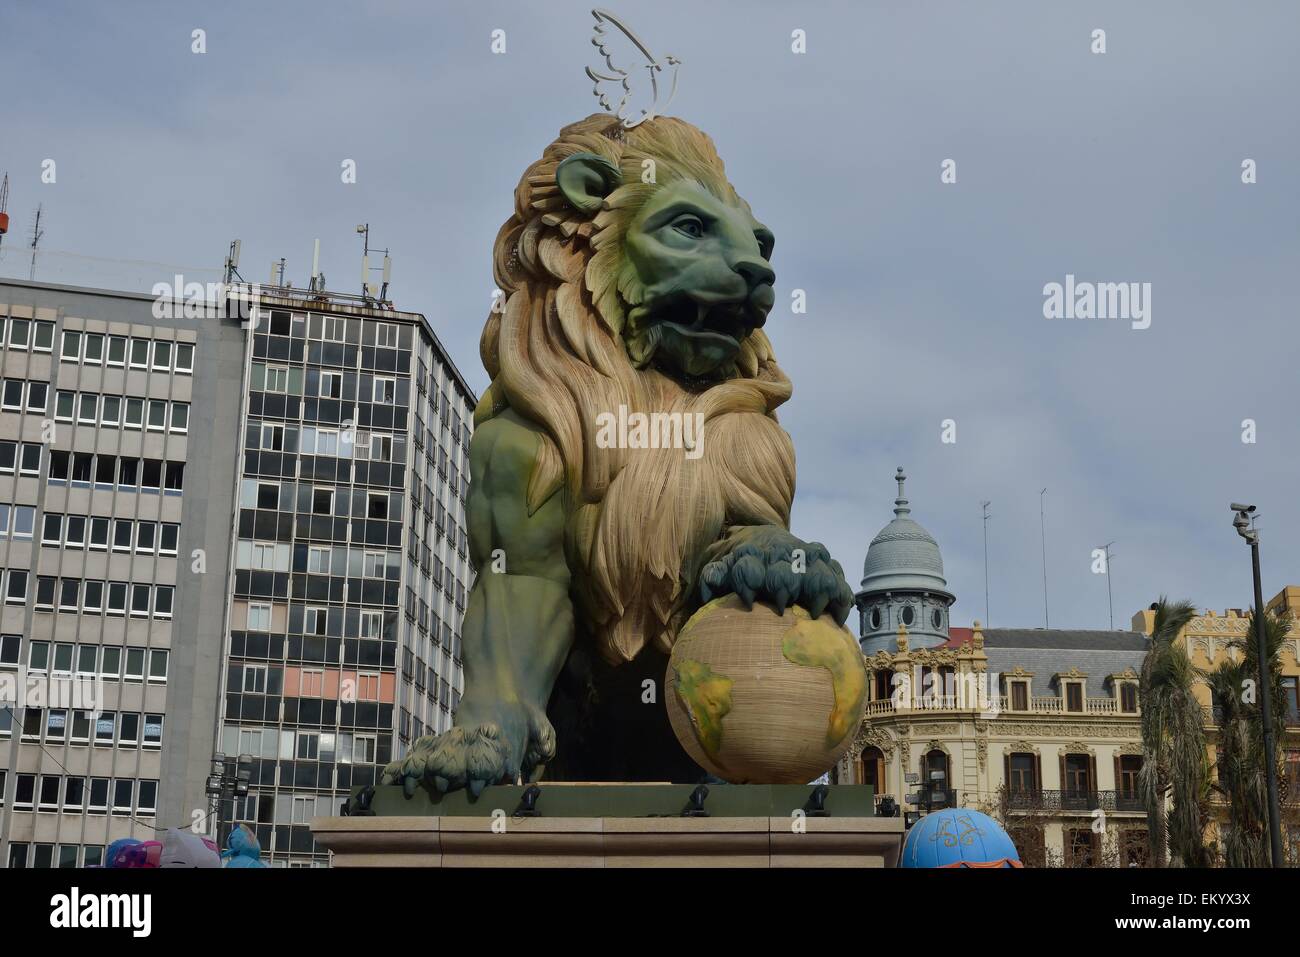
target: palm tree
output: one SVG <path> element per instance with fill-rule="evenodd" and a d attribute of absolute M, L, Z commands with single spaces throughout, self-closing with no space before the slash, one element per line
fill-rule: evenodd
<path fill-rule="evenodd" d="M 1254 636 L 1257 610 L 1252 611 L 1246 638 L 1233 640 L 1229 645 L 1244 652 L 1236 661 L 1231 656 L 1207 675 L 1220 732 L 1215 790 L 1228 800 L 1230 826 L 1223 835 L 1224 860 L 1228 867 L 1268 867 L 1271 860 L 1268 831 L 1266 759 L 1262 730 L 1257 644 Z M 1265 612 L 1263 619 L 1266 649 L 1268 655 L 1274 728 L 1282 728 L 1285 705 L 1282 695 L 1280 654 L 1291 623 L 1277 614 Z"/>
<path fill-rule="evenodd" d="M 1155 613 L 1151 642 L 1143 662 L 1140 682 L 1143 764 L 1137 781 L 1147 812 L 1152 866 L 1166 866 L 1166 841 L 1175 866 L 1207 866 L 1212 862 L 1204 841 L 1208 776 L 1202 708 L 1193 691 L 1198 675 L 1186 651 L 1174 642 L 1197 611 L 1188 601 L 1172 602 L 1163 597 L 1153 606 Z M 1165 798 L 1172 791 L 1172 808 L 1166 815 Z"/>

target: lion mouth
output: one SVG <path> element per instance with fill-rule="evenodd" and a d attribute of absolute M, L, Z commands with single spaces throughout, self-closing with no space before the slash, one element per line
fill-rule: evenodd
<path fill-rule="evenodd" d="M 734 300 L 714 302 L 703 302 L 688 296 L 681 296 L 655 310 L 654 324 L 670 326 L 681 335 L 692 339 L 722 341 L 736 346 L 756 328 L 762 325 L 765 316 L 753 309 L 748 300 Z"/>

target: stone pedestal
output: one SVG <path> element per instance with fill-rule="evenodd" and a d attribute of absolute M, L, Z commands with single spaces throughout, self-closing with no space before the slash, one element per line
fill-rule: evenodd
<path fill-rule="evenodd" d="M 422 791 L 407 799 L 400 788 L 379 788 L 350 802 L 348 816 L 315 819 L 311 825 L 317 842 L 334 852 L 334 866 L 491 867 L 896 867 L 904 834 L 903 819 L 875 817 L 871 788 L 860 786 L 829 786 L 819 807 L 810 787 L 712 785 L 703 804 L 707 816 L 682 816 L 691 806 L 692 786 L 660 785 L 543 784 L 534 805 L 536 816 L 523 815 L 523 787 L 488 787 L 477 800 L 462 792 L 433 797 Z"/>

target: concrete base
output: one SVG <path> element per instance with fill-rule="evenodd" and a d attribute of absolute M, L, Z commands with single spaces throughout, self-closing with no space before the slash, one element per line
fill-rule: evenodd
<path fill-rule="evenodd" d="M 542 783 L 533 806 L 525 801 L 525 789 L 519 785 L 494 785 L 475 797 L 463 790 L 440 795 L 420 788 L 408 796 L 400 787 L 358 788 L 346 806 L 347 817 L 318 818 L 311 823 L 318 843 L 333 851 L 336 867 L 895 867 L 905 834 L 902 818 L 875 818 L 875 793 L 862 785 L 802 785 L 722 784 L 708 788 L 702 802 L 708 815 L 692 816 L 694 787 L 688 784 Z M 525 814 L 530 805 L 538 814 Z"/>
<path fill-rule="evenodd" d="M 333 817 L 316 819 L 311 826 L 317 842 L 333 852 L 335 867 L 393 866 L 443 867 L 896 867 L 903 838 L 902 818 L 808 818 L 798 823 L 804 832 L 795 831 L 790 818 L 507 818 L 495 820 L 480 818 Z"/>

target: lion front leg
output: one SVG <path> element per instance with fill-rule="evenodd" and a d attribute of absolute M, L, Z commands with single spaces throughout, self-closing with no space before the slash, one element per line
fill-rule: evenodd
<path fill-rule="evenodd" d="M 486 785 L 533 777 L 556 753 L 556 736 L 545 712 L 552 688 L 573 643 L 574 623 L 568 571 L 562 545 L 564 522 L 562 496 L 554 495 L 530 514 L 525 496 L 541 439 L 535 430 L 509 411 L 484 424 L 475 434 L 471 446 L 472 481 L 468 509 L 471 551 L 479 574 L 472 588 L 462 630 L 465 690 L 451 730 L 441 735 L 419 739 L 405 757 L 385 767 L 382 783 L 402 783 L 409 796 L 422 782 L 442 792 L 466 787 L 476 796 Z"/>
<path fill-rule="evenodd" d="M 703 602 L 728 594 L 735 594 L 749 607 L 757 600 L 770 604 L 780 612 L 793 605 L 804 607 L 814 619 L 826 611 L 842 625 L 853 607 L 853 591 L 844 578 L 842 566 L 832 558 L 822 543 L 802 541 L 783 528 L 773 525 L 734 528 L 712 549 L 699 577 L 699 595 Z"/>

